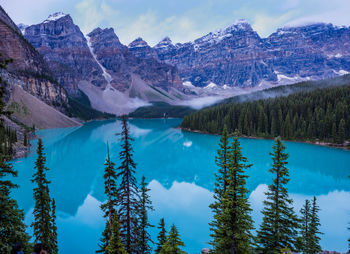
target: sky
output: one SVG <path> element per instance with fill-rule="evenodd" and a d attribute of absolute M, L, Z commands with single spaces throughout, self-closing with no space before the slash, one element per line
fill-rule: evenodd
<path fill-rule="evenodd" d="M 332 23 L 336 25 L 343 25 L 350 26 L 350 0 L 0 0 L 0 4 L 16 23 L 23 23 L 28 25 L 40 23 L 53 13 L 60 11 L 71 15 L 74 21 L 86 35 L 96 27 L 106 28 L 112 26 L 123 44 L 128 44 L 139 36 L 153 46 L 166 36 L 170 37 L 174 43 L 191 41 L 212 31 L 229 26 L 239 19 L 246 19 L 258 33 L 262 37 L 266 37 L 280 27 L 300 25 L 318 22 Z"/>

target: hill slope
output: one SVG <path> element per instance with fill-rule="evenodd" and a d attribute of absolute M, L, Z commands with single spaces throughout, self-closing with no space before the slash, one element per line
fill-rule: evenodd
<path fill-rule="evenodd" d="M 225 124 L 231 133 L 237 128 L 240 133 L 247 136 L 270 137 L 281 136 L 285 139 L 314 141 L 317 140 L 345 145 L 350 136 L 348 132 L 350 128 L 350 76 L 321 82 L 323 89 L 316 87 L 320 82 L 312 82 L 304 83 L 278 88 L 283 95 L 283 91 L 286 95 L 272 98 L 261 99 L 272 95 L 277 96 L 279 91 L 274 89 L 258 92 L 254 95 L 248 95 L 235 97 L 221 104 L 201 110 L 185 117 L 182 123 L 182 128 L 211 133 L 221 133 Z M 288 93 L 295 91 L 292 95 Z"/>

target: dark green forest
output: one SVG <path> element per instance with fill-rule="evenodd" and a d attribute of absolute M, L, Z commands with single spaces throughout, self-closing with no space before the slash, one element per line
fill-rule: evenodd
<path fill-rule="evenodd" d="M 244 102 L 235 102 L 225 103 L 204 109 L 189 115 L 184 118 L 181 127 L 190 130 L 195 130 L 215 134 L 222 133 L 225 124 L 231 134 L 237 129 L 239 133 L 246 136 L 265 137 L 269 138 L 280 136 L 285 140 L 320 141 L 342 144 L 350 138 L 350 134 L 348 131 L 350 128 L 350 86 L 342 86 L 331 88 L 317 89 L 313 91 L 295 93 L 284 97 L 280 97 Z"/>

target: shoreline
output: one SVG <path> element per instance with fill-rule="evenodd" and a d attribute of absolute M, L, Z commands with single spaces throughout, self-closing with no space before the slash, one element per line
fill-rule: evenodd
<path fill-rule="evenodd" d="M 281 139 L 284 141 L 301 143 L 314 145 L 326 147 L 339 149 L 349 151 L 350 149 L 350 144 L 349 142 L 344 145 L 336 144 L 327 142 L 319 141 L 315 141 L 315 142 L 303 140 L 299 140 Z M 210 133 L 203 131 L 195 130 L 191 130 L 187 128 L 184 128 L 180 126 L 178 128 L 184 131 L 186 131 L 192 133 L 205 134 L 209 135 L 220 136 L 220 134 Z M 244 138 L 262 140 L 274 140 L 274 138 L 270 137 L 264 137 L 252 136 L 240 135 L 239 138 Z M 230 135 L 232 134 L 231 132 Z"/>

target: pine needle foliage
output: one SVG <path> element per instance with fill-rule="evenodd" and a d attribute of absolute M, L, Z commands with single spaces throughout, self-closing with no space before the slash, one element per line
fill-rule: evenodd
<path fill-rule="evenodd" d="M 117 186 L 116 184 L 117 178 L 115 166 L 115 163 L 111 160 L 109 150 L 109 145 L 107 142 L 107 156 L 105 164 L 104 177 L 104 190 L 107 197 L 107 201 L 101 205 L 101 209 L 104 213 L 104 217 L 106 220 L 106 225 L 104 230 L 102 234 L 102 237 L 99 244 L 100 249 L 95 252 L 100 253 L 108 253 L 107 248 L 110 244 L 110 240 L 112 236 L 113 217 L 116 216 L 116 210 L 115 206 L 117 205 Z"/>
<path fill-rule="evenodd" d="M 54 253 L 56 244 L 54 243 L 55 235 L 53 231 L 52 220 L 53 222 L 52 214 L 51 199 L 49 193 L 49 182 L 46 177 L 46 173 L 49 169 L 45 166 L 46 160 L 42 139 L 38 138 L 37 156 L 38 156 L 35 162 L 35 167 L 36 171 L 33 176 L 32 181 L 36 186 L 33 190 L 33 195 L 35 203 L 33 211 L 34 221 L 31 225 L 33 228 L 35 241 L 36 243 L 40 242 L 43 243 L 46 248 L 47 252 Z"/>
<path fill-rule="evenodd" d="M 137 239 L 135 249 L 137 249 L 139 254 L 150 254 L 152 251 L 151 245 L 152 241 L 151 236 L 148 231 L 148 227 L 149 228 L 154 226 L 149 223 L 148 214 L 148 212 L 153 210 L 152 201 L 151 203 L 150 197 L 148 193 L 151 190 L 147 188 L 147 183 L 144 176 L 143 176 L 141 181 L 140 194 L 140 204 L 137 211 L 138 215 L 138 229 L 140 230 L 137 230 L 138 235 L 136 237 Z"/>
<path fill-rule="evenodd" d="M 119 155 L 119 159 L 121 164 L 118 168 L 117 178 L 119 179 L 120 183 L 119 187 L 117 188 L 118 198 L 117 202 L 118 208 L 118 212 L 120 220 L 121 226 L 121 233 L 123 241 L 125 248 L 128 253 L 133 253 L 135 244 L 137 240 L 135 237 L 135 232 L 138 228 L 137 212 L 139 204 L 139 192 L 135 176 L 136 163 L 134 162 L 133 155 L 133 150 L 131 142 L 134 140 L 131 138 L 126 116 L 122 116 L 122 130 L 120 134 L 121 148 Z"/>
<path fill-rule="evenodd" d="M 113 213 L 111 232 L 111 237 L 109 243 L 109 244 L 106 248 L 106 253 L 111 254 L 127 254 L 127 253 L 124 246 L 122 242 L 120 231 L 120 227 L 119 218 L 116 212 Z"/>
<path fill-rule="evenodd" d="M 162 248 L 166 241 L 167 237 L 167 233 L 165 227 L 165 223 L 164 218 L 161 218 L 159 224 L 157 228 L 160 230 L 157 237 L 157 246 L 155 252 L 157 254 L 159 254 Z"/>
<path fill-rule="evenodd" d="M 217 158 L 223 158 L 220 160 L 216 160 L 219 170 L 219 176 L 216 183 L 217 189 L 214 190 L 214 196 L 215 202 L 210 206 L 214 212 L 214 220 L 211 224 L 212 235 L 213 239 L 212 244 L 214 253 L 248 253 L 251 251 L 252 237 L 251 231 L 253 228 L 253 222 L 250 215 L 251 209 L 248 200 L 248 190 L 245 188 L 247 176 L 244 172 L 253 165 L 247 164 L 247 158 L 243 157 L 242 150 L 238 137 L 238 132 L 234 133 L 232 144 L 228 148 L 227 145 L 228 135 L 226 130 L 224 129 Z M 227 161 L 224 160 L 226 155 Z M 227 148 L 227 152 L 224 151 Z"/>
<path fill-rule="evenodd" d="M 273 146 L 273 152 L 269 154 L 272 156 L 273 163 L 272 168 L 268 171 L 275 175 L 272 185 L 270 184 L 266 193 L 267 198 L 264 202 L 264 207 L 262 211 L 263 217 L 263 221 L 257 235 L 259 248 L 258 249 L 264 253 L 279 253 L 284 247 L 294 251 L 296 242 L 298 225 L 298 220 L 293 209 L 293 201 L 289 197 L 286 186 L 289 181 L 289 171 L 287 167 L 288 161 L 288 155 L 285 151 L 285 147 L 280 138 L 277 137 Z"/>
<path fill-rule="evenodd" d="M 180 237 L 179 233 L 175 225 L 173 224 L 169 232 L 167 239 L 160 252 L 160 254 L 184 254 L 187 253 L 180 248 L 185 246 Z"/>

